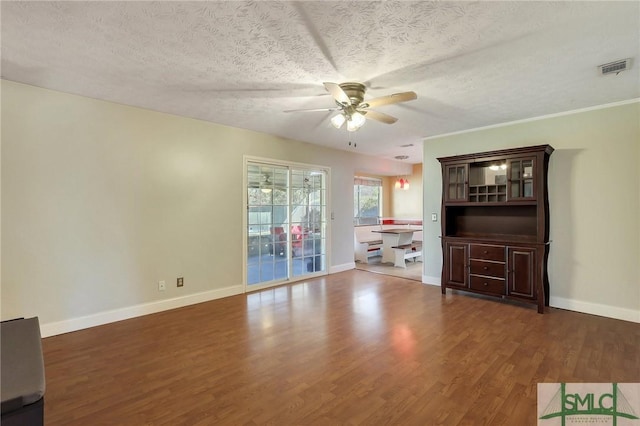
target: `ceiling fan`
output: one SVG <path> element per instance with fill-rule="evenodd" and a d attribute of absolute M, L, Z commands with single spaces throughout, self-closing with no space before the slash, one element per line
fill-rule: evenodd
<path fill-rule="evenodd" d="M 339 111 L 341 112 L 330 119 L 333 126 L 339 129 L 347 122 L 347 130 L 352 132 L 357 130 L 365 123 L 366 119 L 370 119 L 391 125 L 397 121 L 395 117 L 369 109 L 369 108 L 409 101 L 417 99 L 417 94 L 413 91 L 397 93 L 364 101 L 364 96 L 366 89 L 365 84 L 354 82 L 348 82 L 339 84 L 327 82 L 324 83 L 326 89 L 333 97 L 338 107 L 328 108 L 293 110 L 283 111 L 287 112 Z"/>

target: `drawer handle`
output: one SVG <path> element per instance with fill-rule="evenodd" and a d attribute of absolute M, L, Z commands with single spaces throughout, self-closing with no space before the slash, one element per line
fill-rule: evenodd
<path fill-rule="evenodd" d="M 486 282 L 483 283 L 484 286 L 488 286 L 488 283 Z"/>
<path fill-rule="evenodd" d="M 484 249 L 483 254 L 488 254 L 488 252 L 489 251 L 485 250 Z"/>
<path fill-rule="evenodd" d="M 486 266 L 483 267 L 484 270 L 488 270 L 488 267 Z"/>

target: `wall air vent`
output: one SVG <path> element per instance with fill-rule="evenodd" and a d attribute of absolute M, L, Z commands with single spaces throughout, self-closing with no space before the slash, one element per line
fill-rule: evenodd
<path fill-rule="evenodd" d="M 601 75 L 605 75 L 616 74 L 616 75 L 622 71 L 629 69 L 631 65 L 631 59 L 627 58 L 627 59 L 620 60 L 601 65 L 597 66 L 600 71 Z"/>

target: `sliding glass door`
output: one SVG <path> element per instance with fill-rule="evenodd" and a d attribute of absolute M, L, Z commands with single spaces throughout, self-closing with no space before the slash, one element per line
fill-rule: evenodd
<path fill-rule="evenodd" d="M 324 273 L 326 269 L 326 201 L 327 197 L 326 190 L 327 171 L 320 168 L 306 168 L 284 164 L 272 164 L 255 161 L 246 161 L 247 196 L 246 203 L 247 210 L 246 224 L 246 284 L 250 289 L 279 284 L 293 278 Z"/>

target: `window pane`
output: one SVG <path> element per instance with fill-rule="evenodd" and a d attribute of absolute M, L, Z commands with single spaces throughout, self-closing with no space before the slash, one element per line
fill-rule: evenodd
<path fill-rule="evenodd" d="M 361 186 L 360 188 L 359 213 L 360 217 L 378 217 L 379 213 L 379 188 L 375 187 Z"/>
<path fill-rule="evenodd" d="M 272 223 L 276 226 L 280 226 L 285 225 L 286 228 L 286 226 L 288 211 L 288 207 L 286 206 L 274 206 L 273 209 L 273 219 Z"/>
<path fill-rule="evenodd" d="M 449 199 L 456 199 L 457 193 L 457 185 L 455 184 L 449 184 Z"/>
<path fill-rule="evenodd" d="M 520 162 L 518 161 L 515 161 L 511 162 L 511 179 L 514 180 L 519 179 L 520 177 Z"/>
<path fill-rule="evenodd" d="M 354 186 L 354 224 L 376 224 L 381 214 L 381 181 L 373 179 L 356 178 Z"/>
<path fill-rule="evenodd" d="M 512 198 L 516 198 L 520 197 L 520 183 L 519 181 L 515 181 L 511 183 L 511 196 Z"/>
<path fill-rule="evenodd" d="M 276 187 L 273 191 L 273 204 L 276 205 L 287 205 L 287 193 L 286 189 Z"/>
<path fill-rule="evenodd" d="M 450 167 L 448 171 L 449 171 L 449 182 L 452 184 L 456 183 L 456 170 L 454 167 Z"/>
<path fill-rule="evenodd" d="M 528 179 L 524 181 L 524 197 L 533 197 L 533 180 Z"/>

